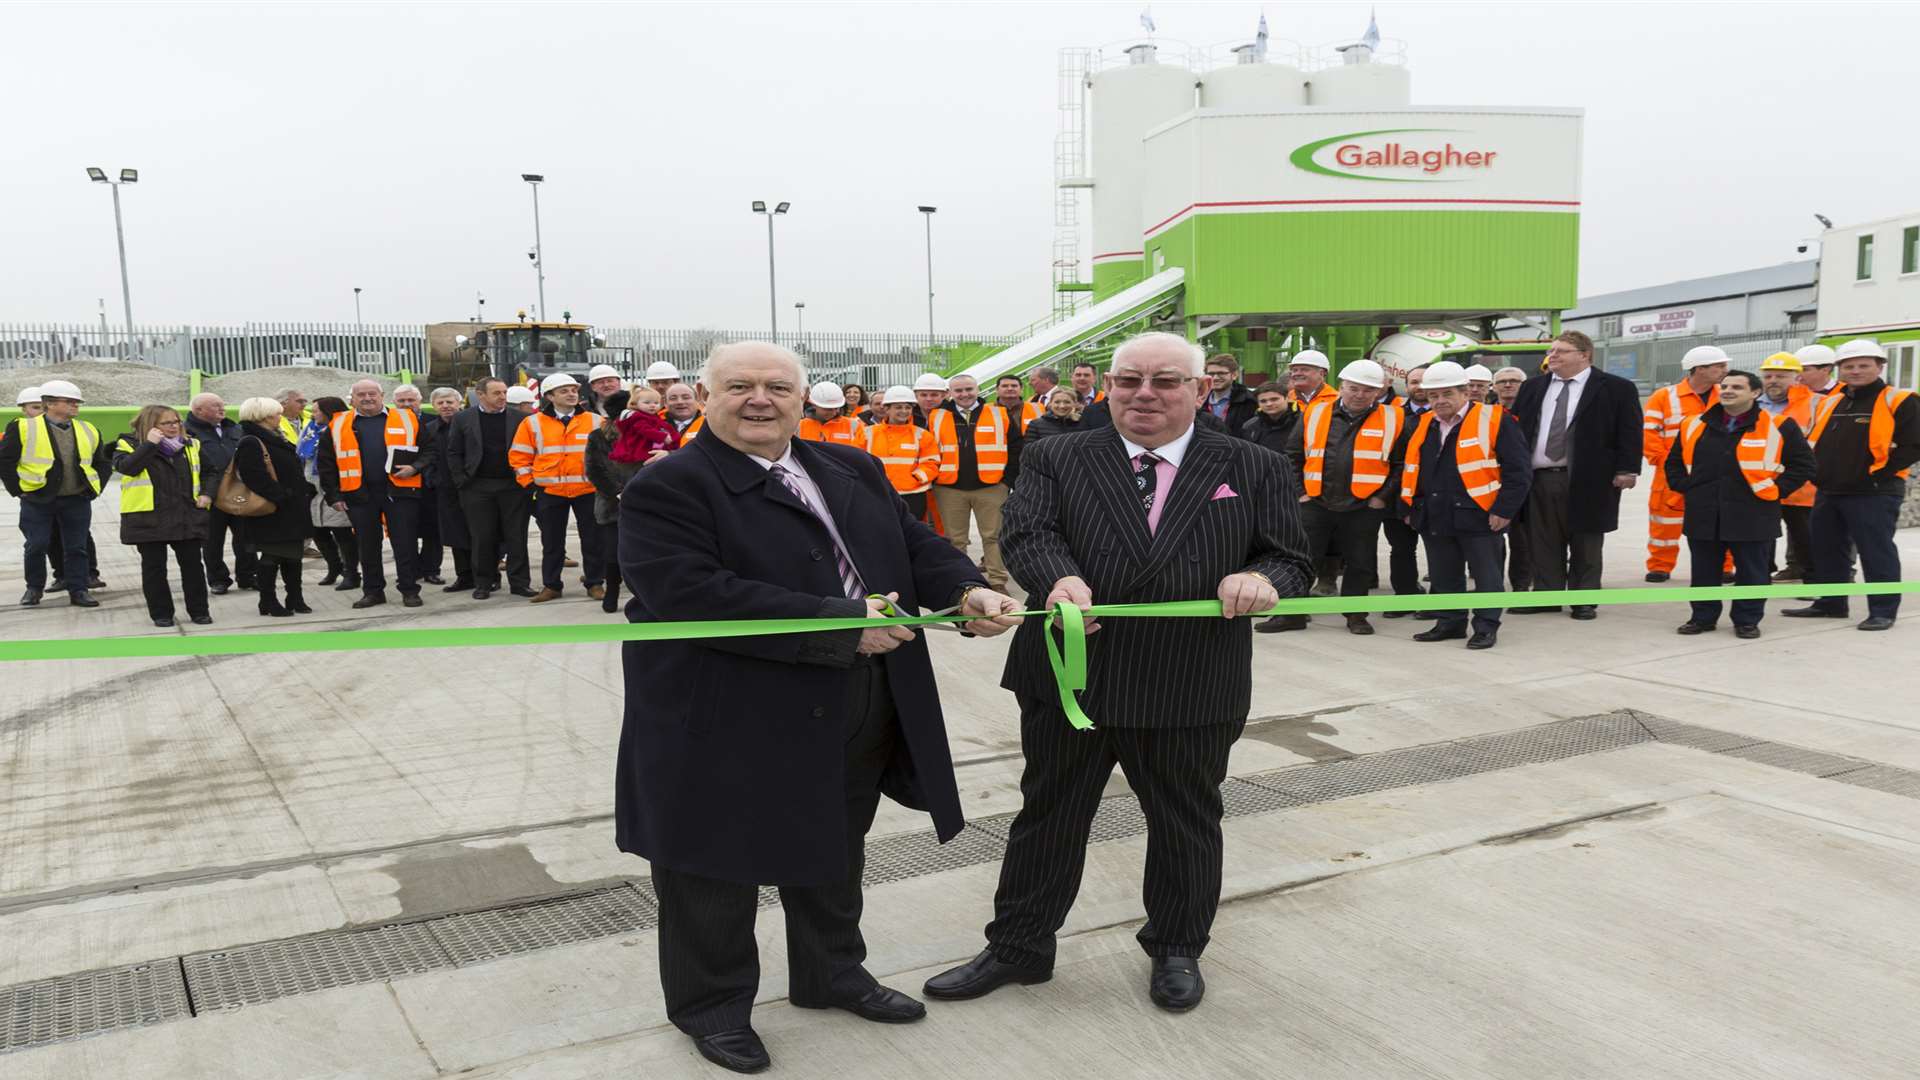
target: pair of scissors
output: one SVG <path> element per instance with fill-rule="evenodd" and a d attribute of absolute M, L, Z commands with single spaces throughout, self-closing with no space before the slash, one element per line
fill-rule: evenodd
<path fill-rule="evenodd" d="M 881 601 L 883 605 L 882 613 L 888 617 L 901 617 L 901 613 L 893 602 L 887 599 L 884 595 L 872 594 L 867 599 Z M 918 628 L 930 630 L 943 630 L 955 632 L 963 632 L 959 624 L 942 622 L 927 624 Z M 942 617 L 954 614 L 960 609 L 957 603 L 944 609 L 922 612 L 923 617 Z"/>

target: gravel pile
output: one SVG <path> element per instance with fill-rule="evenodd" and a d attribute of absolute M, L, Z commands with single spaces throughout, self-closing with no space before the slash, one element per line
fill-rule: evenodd
<path fill-rule="evenodd" d="M 118 405 L 135 406 L 153 403 L 185 404 L 190 382 L 186 374 L 175 370 L 141 363 L 94 360 L 71 360 L 49 365 L 0 371 L 0 405 L 11 407 L 20 390 L 55 379 L 64 379 L 79 387 L 88 405 Z"/>
<path fill-rule="evenodd" d="M 235 406 L 250 397 L 276 397 L 282 389 L 298 388 L 311 400 L 324 396 L 334 396 L 346 399 L 352 384 L 370 376 L 334 367 L 300 367 L 282 366 L 249 370 L 203 380 L 203 389 L 219 395 L 229 406 Z M 397 379 L 378 378 L 389 398 L 399 383 Z"/>

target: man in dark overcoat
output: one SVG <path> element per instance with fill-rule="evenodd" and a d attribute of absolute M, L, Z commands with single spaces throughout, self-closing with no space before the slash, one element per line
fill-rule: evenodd
<path fill-rule="evenodd" d="M 740 1072 L 765 1068 L 770 1058 L 748 1021 L 760 976 L 754 928 L 758 885 L 778 885 L 787 928 L 790 1002 L 801 1007 L 845 1009 L 871 1021 L 907 1022 L 925 1015 L 920 1002 L 879 984 L 865 969 L 860 925 L 864 838 L 882 794 L 930 814 L 942 843 L 964 827 L 939 698 L 925 640 L 905 627 L 868 629 L 626 644 L 624 655 L 626 702 L 616 787 L 616 830 L 620 849 L 649 859 L 660 910 L 660 969 L 669 1017 L 710 1061 Z M 717 350 L 704 377 L 712 388 L 702 437 L 638 472 L 621 500 L 620 564 L 636 595 L 626 610 L 632 622 L 882 617 L 889 606 L 907 614 L 959 605 L 973 634 L 994 635 L 1016 624 L 1017 603 L 986 588 L 971 560 L 905 510 L 877 459 L 857 448 L 796 440 L 808 382 L 794 353 L 767 343 L 740 343 Z"/>

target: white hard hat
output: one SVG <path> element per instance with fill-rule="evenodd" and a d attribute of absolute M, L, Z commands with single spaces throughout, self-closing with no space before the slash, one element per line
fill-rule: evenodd
<path fill-rule="evenodd" d="M 881 405 L 907 404 L 911 405 L 917 403 L 914 391 L 907 386 L 897 385 L 887 389 L 881 401 Z"/>
<path fill-rule="evenodd" d="M 604 378 L 620 378 L 620 373 L 610 365 L 601 364 L 591 368 L 587 375 L 587 382 L 591 383 Z"/>
<path fill-rule="evenodd" d="M 83 401 L 84 399 L 80 390 L 76 385 L 68 381 L 55 379 L 44 383 L 39 389 L 42 398 L 59 398 Z"/>
<path fill-rule="evenodd" d="M 1476 381 L 1482 381 L 1491 382 L 1494 374 L 1482 364 L 1476 363 L 1465 368 L 1465 375 L 1469 382 Z"/>
<path fill-rule="evenodd" d="M 1330 363 L 1327 357 L 1321 352 L 1317 350 L 1307 349 L 1293 356 L 1289 361 L 1289 366 L 1297 366 L 1301 365 L 1316 367 L 1326 371 L 1330 370 Z"/>
<path fill-rule="evenodd" d="M 1466 386 L 1468 382 L 1467 372 L 1460 365 L 1451 361 L 1438 361 L 1428 366 L 1422 382 L 1422 387 L 1427 390 Z"/>
<path fill-rule="evenodd" d="M 35 404 L 41 403 L 42 398 L 42 389 L 37 386 L 30 386 L 19 391 L 16 400 L 16 405 Z"/>
<path fill-rule="evenodd" d="M 1361 359 L 1346 365 L 1340 373 L 1339 378 L 1342 384 L 1350 382 L 1360 385 L 1376 388 L 1382 388 L 1387 384 L 1384 370 L 1379 364 L 1371 360 Z"/>
<path fill-rule="evenodd" d="M 533 391 L 524 385 L 516 385 L 508 388 L 506 394 L 506 401 L 510 404 L 524 404 L 534 402 L 537 398 Z"/>
<path fill-rule="evenodd" d="M 933 373 L 925 373 L 918 377 L 913 386 L 914 391 L 926 391 L 930 390 L 944 392 L 948 391 L 948 381 L 943 377 Z"/>
<path fill-rule="evenodd" d="M 1684 355 L 1682 361 L 1682 369 L 1690 371 L 1700 367 L 1729 363 L 1729 359 L 1725 352 L 1717 346 L 1701 345 L 1688 350 Z"/>
<path fill-rule="evenodd" d="M 577 387 L 578 383 L 570 374 L 560 372 L 551 375 L 542 380 L 540 386 L 540 392 L 544 394 L 553 390 L 565 387 Z"/>
<path fill-rule="evenodd" d="M 845 394 L 841 387 L 830 381 L 824 381 L 812 386 L 808 399 L 811 404 L 819 408 L 830 409 L 843 408 L 846 404 Z"/>
<path fill-rule="evenodd" d="M 1884 362 L 1889 358 L 1885 349 L 1877 340 L 1862 338 L 1846 342 L 1835 351 L 1835 362 L 1854 358 L 1869 357 Z M 43 393 L 47 387 L 43 387 Z"/>
<path fill-rule="evenodd" d="M 645 375 L 646 381 L 657 381 L 668 380 L 679 381 L 681 377 L 679 371 L 672 363 L 664 361 L 656 361 L 647 368 Z"/>
<path fill-rule="evenodd" d="M 1835 349 L 1823 344 L 1811 344 L 1796 351 L 1794 355 L 1799 359 L 1803 366 L 1832 366 L 1837 362 Z"/>

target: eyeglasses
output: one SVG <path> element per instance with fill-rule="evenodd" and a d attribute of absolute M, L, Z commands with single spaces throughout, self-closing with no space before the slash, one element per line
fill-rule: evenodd
<path fill-rule="evenodd" d="M 155 421 L 155 426 L 170 426 L 182 424 L 182 420 L 177 417 L 172 419 L 166 419 Z"/>
<path fill-rule="evenodd" d="M 1149 379 L 1138 374 L 1129 373 L 1110 374 L 1113 387 L 1118 389 L 1137 390 L 1145 383 L 1150 382 L 1153 389 L 1161 391 L 1174 391 L 1193 381 L 1193 377 L 1168 374 L 1158 374 Z"/>

